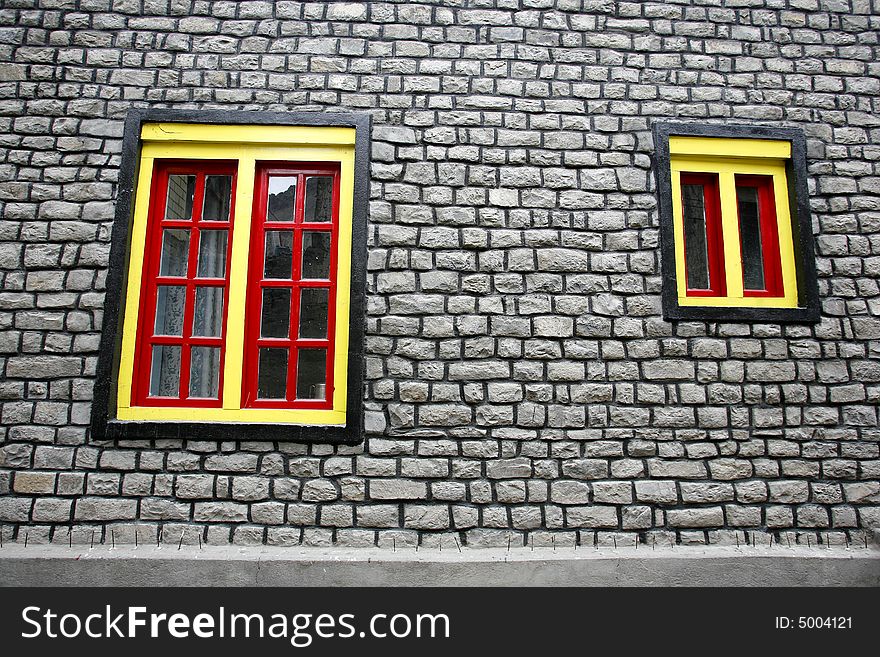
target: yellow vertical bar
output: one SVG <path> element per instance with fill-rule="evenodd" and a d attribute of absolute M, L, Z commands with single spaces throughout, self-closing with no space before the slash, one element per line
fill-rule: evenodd
<path fill-rule="evenodd" d="M 687 287 L 685 264 L 684 230 L 681 189 L 680 181 L 681 173 L 678 169 L 672 168 L 671 173 L 671 182 L 674 228 L 673 232 L 674 236 L 675 265 L 678 297 L 681 299 L 686 297 Z"/>
<path fill-rule="evenodd" d="M 132 390 L 140 296 L 146 247 L 146 238 L 152 178 L 154 163 L 153 157 L 141 157 L 135 193 L 134 215 L 130 235 L 130 245 L 125 308 L 123 321 L 119 371 L 117 385 L 117 409 L 131 407 Z"/>
<path fill-rule="evenodd" d="M 721 216 L 727 291 L 727 297 L 740 298 L 744 297 L 743 288 L 743 279 L 737 203 L 734 172 L 724 171 L 719 174 L 719 189 L 721 205 Z"/>
<path fill-rule="evenodd" d="M 785 306 L 796 307 L 798 298 L 796 267 L 791 225 L 791 217 L 786 176 L 784 169 L 780 173 L 773 176 L 774 194 L 777 217 L 777 224 L 783 284 L 783 296 L 785 300 Z"/>
<path fill-rule="evenodd" d="M 255 179 L 255 160 L 249 150 L 239 158 L 238 165 L 232 239 L 232 250 L 230 264 L 230 276 L 227 318 L 223 392 L 223 409 L 238 409 L 241 405 L 241 399 L 244 350 L 244 333 L 248 272 L 249 246 L 251 231 L 251 217 Z"/>
<path fill-rule="evenodd" d="M 347 372 L 348 366 L 351 271 L 351 255 L 353 208 L 354 166 L 353 153 L 349 148 L 340 158 L 340 186 L 337 272 L 335 350 L 334 357 L 334 389 L 332 403 L 333 410 L 345 414 L 348 392 Z M 350 394 L 363 394 L 358 389 Z"/>

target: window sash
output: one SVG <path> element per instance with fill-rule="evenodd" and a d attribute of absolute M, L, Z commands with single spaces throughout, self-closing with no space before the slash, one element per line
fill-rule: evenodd
<path fill-rule="evenodd" d="M 144 266 L 140 296 L 140 308 L 136 342 L 137 352 L 133 380 L 132 401 L 137 405 L 167 407 L 220 407 L 222 403 L 226 324 L 229 292 L 230 257 L 234 216 L 231 210 L 235 203 L 236 169 L 234 162 L 156 160 L 150 192 Z M 220 316 L 220 330 L 217 336 L 193 335 L 196 289 L 208 287 L 222 289 L 223 301 Z M 211 230 L 227 230 L 224 277 L 197 277 L 202 233 Z M 156 328 L 160 288 L 183 287 L 184 298 L 182 320 L 179 334 L 157 333 Z M 204 348 L 219 349 L 216 377 L 216 394 L 211 396 L 190 396 L 193 380 L 192 357 Z M 225 220 L 203 220 L 205 183 L 208 176 L 231 176 L 229 213 Z M 185 270 L 182 275 L 162 274 L 162 264 L 166 230 L 188 230 L 188 237 Z M 189 217 L 168 217 L 169 195 L 169 182 L 172 176 L 193 176 L 195 181 Z M 176 396 L 155 395 L 156 358 L 167 349 L 177 350 Z"/>
<path fill-rule="evenodd" d="M 685 274 L 688 296 L 724 296 L 726 288 L 720 199 L 717 174 L 681 173 L 682 233 L 685 261 Z M 702 226 L 689 225 L 693 219 L 688 210 L 687 188 L 700 191 L 702 206 L 699 210 L 702 214 Z M 705 267 L 706 285 L 699 285 L 694 274 L 700 274 L 699 269 Z M 688 235 L 699 239 L 689 241 Z"/>
<path fill-rule="evenodd" d="M 743 292 L 745 297 L 778 297 L 783 295 L 783 285 L 779 243 L 779 232 L 772 176 L 736 175 L 737 211 L 741 252 L 741 260 L 743 264 Z M 754 190 L 757 215 L 754 227 L 757 233 L 758 245 L 747 244 L 747 231 L 744 225 L 749 219 L 743 213 L 743 193 L 747 190 Z M 761 268 L 761 279 L 759 285 L 750 286 L 747 280 L 751 274 L 746 260 L 757 259 Z M 749 246 L 755 251 L 754 258 L 750 258 L 747 253 Z"/>
<path fill-rule="evenodd" d="M 262 163 L 257 167 L 253 214 L 250 239 L 250 264 L 248 278 L 248 301 L 245 335 L 246 340 L 241 404 L 243 408 L 289 408 L 322 409 L 331 408 L 334 388 L 336 301 L 338 274 L 339 210 L 339 166 L 323 164 Z M 326 289 L 328 293 L 326 338 L 300 337 L 300 312 L 303 290 Z M 283 398 L 260 397 L 259 392 L 261 360 L 264 349 L 283 349 L 287 351 L 285 391 Z M 324 395 L 322 399 L 301 398 L 298 391 L 299 355 L 309 349 L 324 349 Z M 264 290 L 290 290 L 287 337 L 266 337 L 262 335 Z M 305 250 L 303 240 L 304 233 L 328 234 L 330 238 L 329 255 L 329 274 L 327 279 L 303 278 L 302 263 Z M 291 267 L 290 278 L 267 278 L 265 274 L 267 233 L 276 232 L 292 232 Z M 330 177 L 332 181 L 330 222 L 305 221 L 307 181 L 316 177 Z M 269 180 L 275 176 L 293 178 L 296 182 L 292 222 L 280 217 L 269 218 Z"/>

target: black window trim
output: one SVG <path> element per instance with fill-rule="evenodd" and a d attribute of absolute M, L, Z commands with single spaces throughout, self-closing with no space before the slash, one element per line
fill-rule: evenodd
<path fill-rule="evenodd" d="M 131 109 L 125 120 L 115 213 L 108 266 L 103 321 L 93 396 L 91 419 L 91 437 L 97 440 L 138 440 L 167 439 L 268 441 L 357 445 L 363 441 L 364 417 L 363 398 L 367 228 L 370 175 L 370 139 L 371 117 L 366 113 L 330 112 L 272 112 L 209 110 Z M 125 310 L 128 262 L 134 209 L 134 189 L 140 162 L 141 126 L 149 122 L 162 122 L 225 125 L 266 125 L 352 127 L 356 130 L 352 224 L 351 278 L 347 388 L 346 422 L 345 426 L 222 422 L 131 421 L 116 419 L 116 386 L 121 350 L 121 325 Z"/>
<path fill-rule="evenodd" d="M 819 321 L 820 310 L 813 235 L 807 183 L 806 138 L 801 129 L 751 125 L 715 124 L 694 124 L 658 122 L 653 124 L 654 156 L 654 167 L 659 200 L 663 317 L 667 320 L 787 323 L 814 323 Z M 788 140 L 791 145 L 791 158 L 786 161 L 786 170 L 798 290 L 798 308 L 680 306 L 678 299 L 675 259 L 673 207 L 669 143 L 670 136 L 689 136 L 752 139 Z"/>

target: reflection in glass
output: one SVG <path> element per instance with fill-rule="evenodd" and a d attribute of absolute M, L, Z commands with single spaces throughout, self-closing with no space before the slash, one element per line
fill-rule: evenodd
<path fill-rule="evenodd" d="M 196 287 L 192 333 L 193 336 L 212 337 L 220 337 L 222 329 L 224 297 L 224 291 L 223 287 L 205 286 Z"/>
<path fill-rule="evenodd" d="M 290 279 L 292 275 L 292 255 L 293 231 L 266 231 L 264 270 L 264 279 Z"/>
<path fill-rule="evenodd" d="M 230 209 L 232 182 L 232 176 L 224 175 L 207 175 L 205 179 L 204 200 L 201 221 L 228 221 L 230 216 Z"/>
<path fill-rule="evenodd" d="M 332 210 L 333 178 L 325 176 L 316 176 L 307 178 L 305 191 L 304 222 L 331 222 Z"/>
<path fill-rule="evenodd" d="M 297 399 L 326 399 L 326 349 L 299 349 L 297 372 Z"/>
<path fill-rule="evenodd" d="M 181 357 L 181 347 L 174 345 L 153 345 L 152 350 L 152 358 L 150 382 L 150 396 L 159 397 L 179 397 L 179 388 Z"/>
<path fill-rule="evenodd" d="M 296 177 L 276 176 L 269 176 L 267 214 L 266 221 L 273 222 L 294 222 L 294 215 L 296 188 Z"/>
<path fill-rule="evenodd" d="M 327 231 L 303 231 L 302 236 L 303 251 L 302 256 L 302 279 L 329 279 L 330 273 L 330 256 L 331 234 Z"/>
<path fill-rule="evenodd" d="M 227 246 L 227 230 L 202 230 L 199 234 L 199 247 L 197 273 L 198 278 L 225 278 Z"/>
<path fill-rule="evenodd" d="M 165 219 L 182 220 L 190 220 L 192 217 L 192 212 L 196 180 L 196 176 L 192 175 L 169 175 L 168 180 L 167 197 L 166 204 Z"/>
<path fill-rule="evenodd" d="M 163 234 L 159 276 L 174 276 L 185 277 L 187 273 L 190 229 L 164 229 Z"/>
<path fill-rule="evenodd" d="M 258 395 L 259 399 L 286 399 L 286 385 L 288 361 L 288 350 L 284 348 L 259 348 Z"/>
<path fill-rule="evenodd" d="M 185 304 L 186 290 L 185 286 L 170 286 L 158 285 L 156 296 L 156 310 L 154 328 L 154 335 L 171 336 L 182 336 Z"/>
<path fill-rule="evenodd" d="M 289 334 L 291 289 L 287 288 L 263 288 L 261 324 L 261 337 L 278 338 L 287 338 Z"/>
<path fill-rule="evenodd" d="M 704 290 L 711 289 L 707 237 L 707 226 L 705 209 L 704 186 L 699 184 L 682 184 L 686 271 L 687 288 L 691 289 Z"/>
<path fill-rule="evenodd" d="M 208 398 L 217 398 L 219 386 L 220 360 L 220 347 L 214 347 L 192 346 L 191 351 L 190 382 L 189 397 Z"/>
<path fill-rule="evenodd" d="M 302 288 L 301 293 L 299 324 L 299 338 L 327 338 L 327 332 L 329 288 Z"/>
<path fill-rule="evenodd" d="M 749 290 L 765 290 L 765 282 L 762 241 L 758 195 L 758 189 L 754 187 L 742 187 L 738 186 L 736 190 L 738 207 L 740 233 L 742 252 L 743 279 L 744 289 Z"/>

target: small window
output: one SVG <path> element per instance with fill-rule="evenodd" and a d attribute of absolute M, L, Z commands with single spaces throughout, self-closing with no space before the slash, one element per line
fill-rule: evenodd
<path fill-rule="evenodd" d="M 818 317 L 818 296 L 805 181 L 804 137 L 799 131 L 784 129 L 773 130 L 735 126 L 691 126 L 660 124 L 655 127 L 656 169 L 660 199 L 664 275 L 663 284 L 664 315 L 669 319 L 788 321 L 815 321 Z"/>
<path fill-rule="evenodd" d="M 120 195 L 108 281 L 108 301 L 92 423 L 96 437 L 140 438 L 189 436 L 339 442 L 361 441 L 363 278 L 366 245 L 365 212 L 368 179 L 365 142 L 369 122 L 362 117 L 276 116 L 277 125 L 248 124 L 249 114 L 190 113 L 182 121 L 171 111 L 136 113 L 127 123 L 123 172 L 133 193 Z M 110 310 L 118 299 L 119 313 Z"/>

